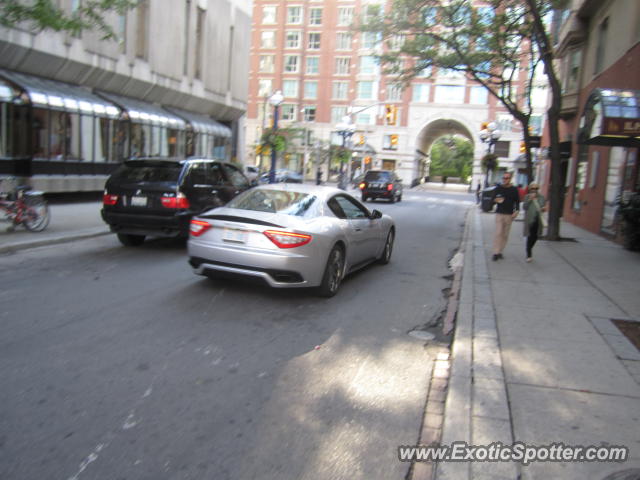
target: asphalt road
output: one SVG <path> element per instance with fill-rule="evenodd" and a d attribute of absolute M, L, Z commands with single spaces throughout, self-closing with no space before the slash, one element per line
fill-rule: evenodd
<path fill-rule="evenodd" d="M 385 266 L 373 265 L 345 280 L 336 298 L 322 299 L 302 290 L 274 290 L 241 282 L 215 281 L 193 275 L 187 264 L 184 245 L 161 240 L 151 241 L 139 248 L 123 248 L 113 235 L 0 256 L 0 478 L 10 480 L 55 479 L 378 479 L 405 478 L 408 466 L 397 460 L 397 446 L 417 442 L 427 391 L 431 359 L 423 343 L 407 333 L 439 316 L 445 305 L 442 291 L 449 285 L 447 261 L 461 241 L 465 211 L 472 205 L 472 195 L 411 191 L 397 204 L 367 203 L 394 217 L 398 233 L 391 263 Z"/>

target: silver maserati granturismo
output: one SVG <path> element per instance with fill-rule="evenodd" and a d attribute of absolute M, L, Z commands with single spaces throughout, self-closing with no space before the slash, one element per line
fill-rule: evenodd
<path fill-rule="evenodd" d="M 396 230 L 392 218 L 375 209 L 371 211 L 346 192 L 330 187 L 299 184 L 272 184 L 255 187 L 240 194 L 224 206 L 207 211 L 191 220 L 188 248 L 189 262 L 196 274 L 211 276 L 253 277 L 261 279 L 269 285 L 276 288 L 316 287 L 320 295 L 329 297 L 335 295 L 344 276 L 375 261 L 384 264 L 390 262 Z"/>

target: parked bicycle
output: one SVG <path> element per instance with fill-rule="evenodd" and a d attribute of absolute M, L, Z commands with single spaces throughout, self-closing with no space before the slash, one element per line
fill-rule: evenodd
<path fill-rule="evenodd" d="M 37 232 L 42 231 L 48 226 L 50 219 L 50 212 L 46 201 L 43 196 L 43 192 L 31 190 L 31 187 L 24 185 L 18 185 L 14 177 L 0 179 L 0 185 L 5 184 L 13 184 L 13 186 L 6 191 L 0 190 L 0 212 L 4 212 L 4 220 L 12 223 L 11 230 L 22 223 L 27 230 Z"/>

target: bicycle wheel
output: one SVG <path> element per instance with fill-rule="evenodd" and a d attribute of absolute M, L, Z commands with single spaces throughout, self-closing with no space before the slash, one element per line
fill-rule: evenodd
<path fill-rule="evenodd" d="M 41 198 L 31 198 L 27 197 L 24 201 L 22 216 L 22 222 L 27 230 L 37 232 L 44 230 L 48 226 L 50 219 L 50 213 L 46 201 Z"/>

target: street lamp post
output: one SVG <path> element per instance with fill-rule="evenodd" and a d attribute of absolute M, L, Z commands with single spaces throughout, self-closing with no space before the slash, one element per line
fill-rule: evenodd
<path fill-rule="evenodd" d="M 282 93 L 279 89 L 270 97 L 269 101 L 274 108 L 274 112 L 273 133 L 276 134 L 278 127 L 278 108 L 284 99 Z M 275 145 L 271 145 L 271 163 L 269 175 L 269 183 L 275 183 L 275 174 L 276 170 L 277 154 L 276 150 Z"/>
<path fill-rule="evenodd" d="M 491 122 L 486 125 L 486 128 L 482 129 L 479 133 L 479 137 L 481 141 L 487 145 L 486 155 L 494 153 L 495 149 L 495 145 L 501 136 L 501 132 L 495 122 Z M 489 185 L 488 178 L 489 169 L 488 168 L 485 177 L 485 187 Z"/>
<path fill-rule="evenodd" d="M 346 149 L 347 140 L 351 138 L 355 132 L 356 125 L 351 122 L 351 118 L 348 114 L 342 117 L 342 122 L 336 125 L 336 129 L 338 134 L 342 137 L 342 146 L 343 150 Z M 340 164 L 340 168 L 339 181 L 338 188 L 345 190 L 348 184 L 349 180 L 345 178 L 344 167 L 344 163 L 341 157 Z M 350 171 L 351 158 L 349 158 L 349 163 L 348 168 Z"/>

